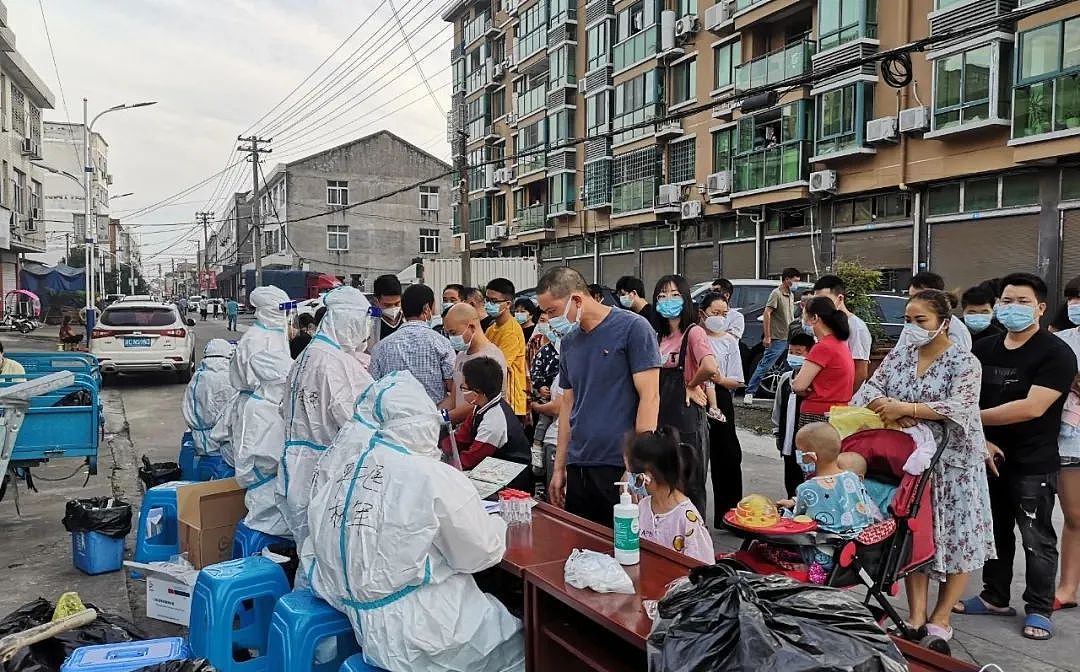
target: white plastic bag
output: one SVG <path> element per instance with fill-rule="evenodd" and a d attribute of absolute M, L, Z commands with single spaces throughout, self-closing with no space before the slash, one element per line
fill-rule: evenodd
<path fill-rule="evenodd" d="M 635 589 L 632 580 L 619 563 L 611 556 L 588 550 L 574 549 L 565 564 L 564 579 L 567 584 L 579 589 L 589 588 L 597 592 L 612 593 L 635 594 Z"/>

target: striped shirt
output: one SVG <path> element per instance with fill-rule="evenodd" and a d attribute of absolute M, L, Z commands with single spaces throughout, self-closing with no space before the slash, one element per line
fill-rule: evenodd
<path fill-rule="evenodd" d="M 436 333 L 425 322 L 413 320 L 405 322 L 392 334 L 378 342 L 372 354 L 369 370 L 373 378 L 378 379 L 394 371 L 407 370 L 422 384 L 432 400 L 437 404 L 443 401 L 447 395 L 446 381 L 453 379 L 455 354 L 447 338 Z"/>

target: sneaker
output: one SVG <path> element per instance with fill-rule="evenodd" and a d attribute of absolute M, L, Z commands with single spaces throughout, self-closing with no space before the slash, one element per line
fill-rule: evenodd
<path fill-rule="evenodd" d="M 752 406 L 754 402 L 754 396 L 749 393 L 744 396 L 743 400 L 743 404 L 747 406 Z"/>

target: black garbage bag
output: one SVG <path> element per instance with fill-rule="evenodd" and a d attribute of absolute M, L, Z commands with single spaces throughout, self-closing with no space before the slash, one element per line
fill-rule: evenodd
<path fill-rule="evenodd" d="M 83 646 L 145 640 L 146 636 L 133 624 L 118 616 L 98 610 L 98 618 L 87 626 L 68 631 L 49 639 L 18 650 L 10 661 L 0 665 L 0 672 L 57 672 L 63 663 L 72 652 Z M 0 637 L 19 632 L 50 621 L 54 611 L 54 605 L 44 598 L 39 598 L 20 607 L 0 620 Z M 87 602 L 87 608 L 97 608 Z"/>
<path fill-rule="evenodd" d="M 187 659 L 179 660 L 169 661 L 150 666 L 140 668 L 134 672 L 217 672 L 217 669 L 205 659 Z"/>
<path fill-rule="evenodd" d="M 132 510 L 129 504 L 117 498 L 98 497 L 73 500 L 68 501 L 62 523 L 68 532 L 97 532 L 115 539 L 124 538 L 132 529 Z"/>
<path fill-rule="evenodd" d="M 647 642 L 649 672 L 904 672 L 908 669 L 904 658 L 864 605 L 853 595 L 835 588 L 800 583 L 783 576 L 763 576 L 738 571 L 726 565 L 693 569 L 690 584 L 671 590 L 658 604 L 659 617 Z"/>
<path fill-rule="evenodd" d="M 182 480 L 182 472 L 179 464 L 172 462 L 166 462 L 152 463 L 144 454 L 142 457 L 142 465 L 138 470 L 138 476 L 147 490 L 155 486 L 175 481 Z"/>
<path fill-rule="evenodd" d="M 294 543 L 290 542 L 284 543 L 279 542 L 268 546 L 268 550 L 274 553 L 288 558 L 287 562 L 281 565 L 290 586 L 295 586 L 295 577 L 300 565 L 297 548 Z"/>

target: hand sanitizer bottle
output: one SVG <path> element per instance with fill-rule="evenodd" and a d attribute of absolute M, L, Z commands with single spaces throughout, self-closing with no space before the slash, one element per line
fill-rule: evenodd
<path fill-rule="evenodd" d="M 639 506 L 633 503 L 628 488 L 628 482 L 616 482 L 615 485 L 622 487 L 619 504 L 614 506 L 614 557 L 621 565 L 634 565 L 639 563 Z"/>

